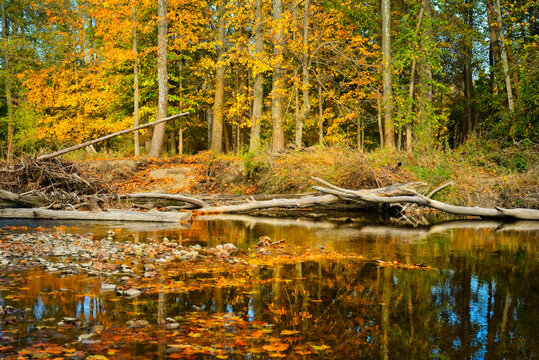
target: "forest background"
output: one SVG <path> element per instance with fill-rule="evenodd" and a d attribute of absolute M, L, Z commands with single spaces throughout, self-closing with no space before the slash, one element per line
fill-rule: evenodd
<path fill-rule="evenodd" d="M 1 0 L 0 155 L 9 160 L 17 153 L 30 153 L 61 148 L 187 110 L 190 114 L 168 122 L 138 136 L 126 135 L 97 145 L 97 150 L 158 157 L 164 154 L 197 153 L 208 148 L 217 153 L 251 154 L 265 150 L 274 154 L 290 148 L 321 147 L 340 147 L 368 152 L 379 150 L 430 157 L 464 149 L 478 151 L 499 164 L 520 172 L 529 170 L 534 158 L 521 153 L 528 151 L 536 155 L 539 135 L 538 3 L 533 0 L 369 0 L 359 1 L 341 0 L 209 0 L 94 0 L 84 1 L 62 0 Z M 510 148 L 511 157 L 491 157 Z"/>

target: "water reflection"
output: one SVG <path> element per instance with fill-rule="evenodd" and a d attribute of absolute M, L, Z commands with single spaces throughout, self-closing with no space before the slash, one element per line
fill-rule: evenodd
<path fill-rule="evenodd" d="M 259 236 L 265 235 L 307 248 L 325 247 L 336 251 L 363 254 L 369 259 L 398 260 L 407 263 L 425 263 L 438 269 L 430 271 L 381 268 L 374 261 L 336 260 L 329 259 L 256 267 L 249 272 L 245 286 L 203 287 L 196 290 L 169 293 L 165 277 L 154 280 L 158 283 L 156 292 L 133 299 L 116 298 L 112 293 L 101 293 L 101 280 L 84 275 L 62 278 L 36 270 L 26 274 L 19 287 L 0 290 L 0 305 L 9 304 L 19 308 L 31 307 L 34 320 L 21 329 L 20 342 L 44 341 L 70 342 L 74 339 L 37 331 L 52 318 L 56 322 L 64 316 L 75 317 L 82 320 L 74 335 L 95 324 L 108 326 L 123 324 L 130 319 L 145 319 L 154 324 L 168 317 L 210 316 L 221 313 L 228 313 L 247 323 L 262 322 L 272 324 L 274 335 L 286 330 L 300 331 L 300 344 L 325 344 L 332 350 L 324 355 L 331 358 L 438 359 L 466 358 L 473 359 L 534 358 L 539 356 L 537 337 L 539 317 L 539 254 L 537 242 L 539 231 L 527 222 L 522 232 L 516 225 L 491 222 L 474 222 L 446 223 L 424 228 L 399 230 L 395 228 L 358 224 L 273 219 L 246 224 L 244 217 L 235 219 L 195 221 L 189 229 L 173 229 L 133 233 L 126 231 L 119 233 L 119 241 L 144 241 L 168 238 L 187 244 L 198 243 L 212 246 L 229 241 L 245 248 L 255 243 Z M 198 280 L 191 274 L 176 274 L 172 281 L 187 283 Z M 148 344 L 144 349 L 163 354 L 163 349 Z M 303 358 L 291 349 L 284 353 L 290 358 Z M 238 332 L 232 320 L 223 331 Z M 220 273 L 206 276 L 234 277 L 233 274 Z M 13 325 L 1 324 L 0 331 Z M 217 341 L 233 341 L 223 337 Z"/>

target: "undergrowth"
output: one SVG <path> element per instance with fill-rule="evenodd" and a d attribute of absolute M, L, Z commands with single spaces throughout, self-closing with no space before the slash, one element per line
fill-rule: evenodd
<path fill-rule="evenodd" d="M 311 177 L 318 177 L 338 186 L 353 189 L 371 188 L 399 183 L 422 181 L 428 184 L 431 189 L 450 181 L 455 183 L 436 194 L 435 198 L 455 205 L 522 207 L 539 208 L 539 180 L 538 149 L 531 146 L 524 148 L 511 147 L 500 149 L 496 143 L 475 138 L 454 150 L 424 150 L 409 154 L 384 150 L 364 153 L 345 147 L 317 147 L 301 150 L 296 150 L 274 157 L 266 147 L 256 152 L 248 152 L 237 155 L 217 154 L 210 152 L 159 159 L 135 159 L 144 168 L 175 166 L 188 166 L 194 169 L 196 180 L 187 188 L 178 188 L 176 192 L 245 194 L 264 193 L 299 193 L 312 191 L 312 186 L 316 184 Z M 145 172 L 142 177 L 148 178 Z"/>

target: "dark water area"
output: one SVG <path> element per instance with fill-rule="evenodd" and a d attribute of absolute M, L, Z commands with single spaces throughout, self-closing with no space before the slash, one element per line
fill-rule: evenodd
<path fill-rule="evenodd" d="M 203 273 L 187 272 L 160 274 L 155 278 L 155 291 L 145 293 L 134 299 L 122 298 L 101 290 L 103 277 L 85 275 L 59 276 L 36 268 L 21 274 L 1 273 L 0 305 L 29 310 L 22 316 L 24 320 L 12 323 L 0 322 L 0 333 L 13 339 L 9 345 L 16 350 L 38 343 L 73 344 L 78 336 L 97 324 L 121 333 L 132 331 L 133 338 L 114 343 L 114 351 L 90 346 L 90 353 L 103 354 L 110 359 L 191 358 L 221 358 L 262 359 L 277 357 L 295 358 L 376 359 L 533 359 L 539 356 L 539 222 L 502 223 L 491 221 L 452 221 L 414 228 L 385 225 L 371 219 L 341 219 L 336 221 L 229 216 L 197 220 L 183 228 L 120 227 L 120 224 L 98 224 L 87 227 L 75 224 L 65 232 L 92 232 L 97 239 L 113 229 L 118 234 L 116 241 L 142 242 L 167 240 L 187 245 L 215 246 L 229 242 L 244 250 L 256 244 L 260 236 L 268 236 L 275 240 L 284 240 L 287 246 L 306 249 L 320 249 L 345 255 L 363 255 L 365 260 L 342 257 L 314 259 L 252 267 L 245 282 L 232 272 Z M 143 334 L 125 327 L 126 321 L 144 318 L 154 327 Z M 380 267 L 376 260 L 431 266 L 433 270 Z M 181 327 L 175 335 L 155 326 L 166 317 L 176 318 Z M 58 329 L 56 324 L 65 317 L 78 318 L 76 326 Z M 207 277 L 218 278 L 221 285 L 204 286 Z M 182 291 L 170 290 L 173 283 L 182 284 Z M 169 351 L 174 343 L 180 351 Z M 219 348 L 221 352 L 212 354 L 211 348 Z"/>

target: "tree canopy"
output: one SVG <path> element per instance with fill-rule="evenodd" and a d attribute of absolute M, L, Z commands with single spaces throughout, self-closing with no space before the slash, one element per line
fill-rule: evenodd
<path fill-rule="evenodd" d="M 401 1 L 297 0 L 168 0 L 166 7 L 167 34 L 166 49 L 169 115 L 189 110 L 190 116 L 167 123 L 163 140 L 164 151 L 194 153 L 211 147 L 216 151 L 239 151 L 271 143 L 278 152 L 284 147 L 343 144 L 362 149 L 394 147 L 398 150 L 455 147 L 473 136 L 490 137 L 502 144 L 539 143 L 538 5 L 536 0 L 407 0 Z M 158 1 L 138 0 L 77 1 L 65 0 L 2 0 L 0 75 L 0 156 L 11 157 L 14 151 L 34 152 L 43 147 L 54 149 L 79 143 L 134 125 L 134 61 L 137 56 L 141 123 L 149 122 L 157 115 L 158 101 L 158 30 Z M 105 144 L 123 152 L 134 151 L 131 136 Z M 152 134 L 143 132 L 141 144 L 148 153 Z M 389 42 L 391 52 L 382 54 L 384 40 Z M 133 51 L 133 36 L 137 43 L 137 52 Z"/>

